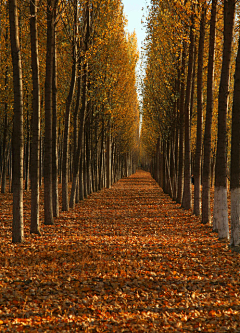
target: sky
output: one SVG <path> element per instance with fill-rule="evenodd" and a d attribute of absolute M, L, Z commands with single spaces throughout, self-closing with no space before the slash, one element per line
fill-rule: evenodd
<path fill-rule="evenodd" d="M 124 12 L 128 20 L 128 31 L 131 32 L 136 31 L 138 42 L 139 52 L 141 49 L 141 43 L 144 39 L 145 35 L 145 33 L 143 25 L 141 25 L 141 20 L 144 12 L 146 12 L 147 0 L 122 0 L 122 2 L 124 6 Z M 142 9 L 144 6 L 145 10 L 143 12 Z"/>

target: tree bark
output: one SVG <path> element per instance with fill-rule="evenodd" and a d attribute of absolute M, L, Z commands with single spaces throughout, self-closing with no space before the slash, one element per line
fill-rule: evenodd
<path fill-rule="evenodd" d="M 83 148 L 84 134 L 85 120 L 87 105 L 87 66 L 86 64 L 82 64 L 83 69 L 81 70 L 83 71 L 82 76 L 82 84 L 81 105 L 79 119 L 78 143 L 76 154 L 76 156 L 74 156 L 73 169 L 73 179 L 71 191 L 70 202 L 70 208 L 74 208 L 78 181 L 79 181 L 79 185 L 80 187 L 81 185 L 80 196 L 80 201 L 82 197 L 83 187 L 84 186 L 80 182 L 83 181 L 83 169 L 84 171 L 83 164 L 85 154 L 82 152 L 86 150 L 84 149 Z M 81 174 L 79 179 L 80 158 L 81 156 Z"/>
<path fill-rule="evenodd" d="M 53 206 L 53 216 L 58 218 L 59 214 L 59 205 L 58 182 L 58 139 L 57 116 L 57 54 L 56 31 L 56 13 L 58 2 L 58 0 L 54 0 L 54 11 L 53 16 L 54 14 L 53 48 L 53 65 L 52 88 L 52 184 Z"/>
<path fill-rule="evenodd" d="M 31 152 L 30 156 L 31 162 L 30 170 L 31 186 L 31 223 L 30 232 L 40 235 L 39 210 L 39 188 L 40 166 L 40 93 L 39 70 L 38 45 L 37 22 L 37 12 L 38 0 L 31 0 L 30 3 L 30 12 L 31 16 L 30 21 L 31 48 L 31 63 L 32 69 L 33 93 L 33 98 L 32 105 L 33 109 L 32 118 L 32 133 Z"/>
<path fill-rule="evenodd" d="M 7 157 L 8 153 L 7 144 L 7 140 L 8 122 L 8 115 L 6 105 L 7 105 L 5 102 L 5 113 L 3 137 L 3 144 L 2 159 L 1 180 L 1 193 L 5 193 L 6 191 L 6 184 L 7 166 Z"/>
<path fill-rule="evenodd" d="M 106 187 L 109 188 L 110 188 L 112 183 L 111 182 L 111 123 L 109 119 L 108 128 L 106 147 Z"/>
<path fill-rule="evenodd" d="M 70 85 L 69 92 L 66 103 L 65 120 L 64 138 L 63 155 L 62 177 L 62 210 L 65 211 L 69 211 L 68 183 L 69 161 L 69 138 L 70 116 L 70 112 L 74 91 L 75 91 L 76 75 L 77 64 L 76 59 L 76 45 L 73 45 L 73 61 L 72 68 L 71 81 Z"/>
<path fill-rule="evenodd" d="M 204 47 L 205 27 L 206 7 L 205 3 L 202 5 L 202 9 L 200 25 L 200 35 L 199 39 L 198 58 L 198 62 L 197 85 L 197 127 L 196 150 L 195 158 L 194 181 L 194 214 L 199 217 L 200 214 L 201 189 L 201 170 L 202 148 L 202 122 L 203 100 L 203 94 L 202 90 L 203 86 L 203 63 Z"/>
<path fill-rule="evenodd" d="M 229 90 L 229 86 L 230 64 L 232 48 L 233 34 L 235 10 L 235 0 L 224 0 L 224 36 L 223 55 L 221 77 L 219 90 L 218 107 L 218 134 L 217 149 L 215 173 L 214 211 L 213 214 L 213 230 L 218 232 L 219 239 L 229 238 L 228 214 L 227 195 L 227 122 L 227 117 Z"/>
<path fill-rule="evenodd" d="M 54 0 L 47 0 L 47 45 L 46 66 L 45 89 L 45 123 L 44 154 L 44 224 L 49 225 L 53 225 L 54 223 L 53 215 L 52 192 L 52 87 L 53 65 L 53 43 L 54 21 L 54 16 L 53 12 L 54 4 Z"/>
<path fill-rule="evenodd" d="M 190 37 L 189 54 L 188 67 L 187 84 L 186 88 L 185 107 L 185 151 L 184 174 L 184 190 L 183 194 L 182 207 L 185 209 L 191 209 L 192 205 L 191 190 L 191 145 L 190 122 L 190 105 L 191 91 L 192 83 L 194 56 L 194 43 L 193 20 L 193 16 L 192 19 L 192 24 L 190 28 Z"/>
<path fill-rule="evenodd" d="M 183 44 L 182 56 L 181 73 L 180 93 L 179 110 L 179 145 L 178 166 L 178 183 L 177 198 L 176 202 L 182 204 L 183 188 L 183 179 L 184 157 L 184 105 L 185 83 L 185 72 L 186 58 L 186 54 L 185 47 L 186 49 L 186 44 L 184 41 Z"/>
<path fill-rule="evenodd" d="M 211 165 L 211 130 L 212 124 L 213 102 L 213 93 L 214 71 L 215 49 L 216 27 L 216 14 L 217 0 L 212 0 L 211 18 L 210 25 L 209 48 L 208 65 L 207 88 L 207 94 L 206 117 L 205 123 L 204 142 L 203 141 L 204 149 L 203 161 L 202 196 L 202 223 L 206 224 L 211 221 L 210 202 L 210 191 L 211 183 L 210 185 Z"/>
<path fill-rule="evenodd" d="M 11 49 L 13 69 L 14 98 L 14 109 L 13 132 L 13 203 L 13 213 L 12 236 L 12 243 L 18 243 L 23 242 L 24 238 L 23 211 L 23 152 L 24 148 L 23 139 L 23 99 L 22 76 L 21 54 L 19 42 L 19 33 L 17 9 L 17 0 L 9 0 L 9 13 L 10 31 Z"/>
<path fill-rule="evenodd" d="M 238 52 L 236 62 L 235 76 L 234 89 L 233 103 L 232 116 L 232 129 L 231 152 L 231 180 L 230 184 L 231 192 L 231 235 L 230 246 L 240 246 L 240 129 L 240 67 L 240 39 L 239 37 Z"/>

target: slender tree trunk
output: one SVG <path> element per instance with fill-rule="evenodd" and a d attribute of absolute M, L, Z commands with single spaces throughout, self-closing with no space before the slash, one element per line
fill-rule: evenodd
<path fill-rule="evenodd" d="M 68 181 L 69 167 L 69 138 L 70 116 L 70 111 L 74 93 L 76 84 L 76 78 L 78 63 L 77 55 L 78 29 L 78 11 L 77 0 L 74 0 L 74 25 L 73 29 L 74 31 L 74 35 L 72 43 L 72 57 L 73 61 L 72 66 L 71 82 L 70 85 L 69 92 L 66 103 L 65 123 L 64 136 L 63 155 L 62 178 L 62 211 L 69 211 Z"/>
<path fill-rule="evenodd" d="M 74 175 L 75 169 L 74 171 L 75 165 L 75 161 L 77 156 L 78 148 L 78 138 L 79 132 L 78 128 L 79 124 L 79 113 L 81 94 L 81 76 L 82 75 L 78 74 L 77 85 L 77 93 L 76 102 L 73 120 L 73 132 L 74 130 L 73 137 L 73 143 L 74 147 L 73 154 L 73 183 L 74 181 Z M 74 200 L 77 204 L 79 201 L 79 192 L 78 188 L 79 184 L 79 177 L 77 177 L 76 180 L 76 189 L 75 200 Z M 70 199 L 70 207 L 72 207 L 71 204 L 71 196 Z"/>
<path fill-rule="evenodd" d="M 175 150 L 174 143 L 175 145 L 174 136 L 174 130 L 169 141 L 170 147 L 170 178 L 172 186 L 171 196 L 172 200 L 174 198 L 175 186 L 175 159 L 174 161 L 175 155 Z"/>
<path fill-rule="evenodd" d="M 183 209 L 191 209 L 192 205 L 191 190 L 191 146 L 190 123 L 190 102 L 192 82 L 193 71 L 194 41 L 193 22 L 192 18 L 192 24 L 190 28 L 190 39 L 189 52 L 188 69 L 187 84 L 186 88 L 185 109 L 185 152 L 184 175 L 184 190 L 182 204 Z"/>
<path fill-rule="evenodd" d="M 23 213 L 23 152 L 24 148 L 23 139 L 23 99 L 22 76 L 21 54 L 19 42 L 19 33 L 17 9 L 17 0 L 9 0 L 9 13 L 10 31 L 11 49 L 13 69 L 14 98 L 14 109 L 13 132 L 13 213 L 12 236 L 12 243 L 18 243 L 23 242 L 24 238 Z"/>
<path fill-rule="evenodd" d="M 195 160 L 194 179 L 194 214 L 198 216 L 200 215 L 201 189 L 201 169 L 202 147 L 202 121 L 203 99 L 203 95 L 202 91 L 203 83 L 203 60 L 204 48 L 205 26 L 206 6 L 204 2 L 202 9 L 200 25 L 200 35 L 199 39 L 198 58 L 198 62 L 197 85 L 197 127 L 196 150 Z"/>
<path fill-rule="evenodd" d="M 216 27 L 216 14 L 217 0 L 213 0 L 212 3 L 211 15 L 210 28 L 209 47 L 208 66 L 207 89 L 207 94 L 206 117 L 205 124 L 204 141 L 203 146 L 204 144 L 203 168 L 202 191 L 202 223 L 206 224 L 211 221 L 210 200 L 210 189 L 211 185 L 210 181 L 211 171 L 211 131 L 212 123 L 213 101 L 213 92 L 214 70 L 215 49 Z"/>
<path fill-rule="evenodd" d="M 218 118 L 218 130 L 217 153 L 216 157 L 215 180 L 214 205 L 213 220 L 213 230 L 218 232 L 219 239 L 229 238 L 228 214 L 227 195 L 227 122 L 228 99 L 229 93 L 229 84 L 230 64 L 232 47 L 235 9 L 235 0 L 224 0 L 224 35 L 223 56 L 221 76 L 219 91 Z"/>
<path fill-rule="evenodd" d="M 29 175 L 30 157 L 30 133 L 29 116 L 29 111 L 27 108 L 27 134 L 25 150 L 25 190 L 28 191 L 29 189 Z"/>
<path fill-rule="evenodd" d="M 156 148 L 156 173 L 155 180 L 156 180 L 159 185 L 160 183 L 160 162 L 159 164 L 160 160 L 160 138 L 158 138 Z"/>
<path fill-rule="evenodd" d="M 166 143 L 163 139 L 162 146 L 162 165 L 163 173 L 162 171 L 163 177 L 163 185 L 162 187 L 165 194 L 166 192 L 166 187 L 167 183 L 166 179 L 167 175 L 166 168 Z"/>
<path fill-rule="evenodd" d="M 65 122 L 64 137 L 63 156 L 62 177 L 62 210 L 64 211 L 68 211 L 69 209 L 68 185 L 69 162 L 69 139 L 70 117 L 70 112 L 74 91 L 75 90 L 76 76 L 77 63 L 76 60 L 76 45 L 74 45 L 73 48 L 73 60 L 72 69 L 71 82 L 69 92 L 66 103 Z"/>
<path fill-rule="evenodd" d="M 107 138 L 106 147 L 106 187 L 109 188 L 111 187 L 111 126 L 110 121 L 109 119 L 108 128 Z"/>
<path fill-rule="evenodd" d="M 59 214 L 59 205 L 58 182 L 58 139 L 57 116 L 57 63 L 56 28 L 56 9 L 58 4 L 58 0 L 55 0 L 54 5 L 54 21 L 53 44 L 53 66 L 52 89 L 52 183 L 53 205 L 53 216 L 58 218 Z"/>
<path fill-rule="evenodd" d="M 234 91 L 233 101 L 232 118 L 232 129 L 231 152 L 231 181 L 230 185 L 231 191 L 231 235 L 230 246 L 240 246 L 240 129 L 240 67 L 240 39 L 239 37 L 238 52 L 236 62 L 235 76 Z"/>
<path fill-rule="evenodd" d="M 84 187 L 83 170 L 83 149 L 82 149 L 80 158 L 79 171 L 79 198 L 80 200 L 84 200 Z"/>
<path fill-rule="evenodd" d="M 103 180 L 102 182 L 103 175 L 102 177 L 103 173 L 103 158 L 104 142 L 104 119 L 102 119 L 102 127 L 101 144 L 100 152 L 99 163 L 99 183 L 98 190 L 101 190 L 103 185 Z"/>
<path fill-rule="evenodd" d="M 87 151 L 86 146 L 86 129 L 84 135 L 84 139 L 83 156 L 83 175 L 84 191 L 84 198 L 87 198 L 88 194 L 89 194 L 88 191 L 87 173 L 87 154 L 86 149 Z"/>
<path fill-rule="evenodd" d="M 70 202 L 70 208 L 74 208 L 75 203 L 75 199 L 77 188 L 77 183 L 83 180 L 83 174 L 79 178 L 80 156 L 81 156 L 82 164 L 83 163 L 83 159 L 85 155 L 83 153 L 84 132 L 85 126 L 85 119 L 87 107 L 87 65 L 83 63 L 82 68 L 83 66 L 82 82 L 82 86 L 81 105 L 79 119 L 78 143 L 76 154 L 74 158 L 73 165 L 73 179 L 71 191 Z M 80 201 L 82 197 L 82 187 L 80 190 Z M 84 164 L 80 165 L 82 166 L 81 173 L 83 173 L 83 166 Z M 80 187 L 83 184 L 79 184 Z"/>
<path fill-rule="evenodd" d="M 5 113 L 3 137 L 3 142 L 2 161 L 2 166 L 1 175 L 2 179 L 1 184 L 1 193 L 5 193 L 6 191 L 6 184 L 7 166 L 7 152 L 8 154 L 7 147 L 7 140 L 8 122 L 8 115 L 6 107 L 6 103 L 5 105 Z"/>
<path fill-rule="evenodd" d="M 32 118 L 32 127 L 31 158 L 30 176 L 31 180 L 31 224 L 30 233 L 40 234 L 39 211 L 39 187 L 40 165 L 40 93 L 39 70 L 38 45 L 37 22 L 37 12 L 38 0 L 31 0 L 30 3 L 30 12 L 31 16 L 30 21 L 31 45 L 31 51 L 33 91 L 33 100 L 32 105 L 33 109 Z"/>
<path fill-rule="evenodd" d="M 174 190 L 173 199 L 174 200 L 176 201 L 177 197 L 177 193 L 178 179 L 178 165 L 179 141 L 179 130 L 178 125 L 175 130 L 175 153 L 174 159 L 175 169 L 174 180 L 175 186 Z"/>
<path fill-rule="evenodd" d="M 52 87 L 53 65 L 53 44 L 54 22 L 54 16 L 53 12 L 54 4 L 54 0 L 47 0 L 47 45 L 46 66 L 45 89 L 45 127 L 44 150 L 44 225 L 53 225 L 54 223 L 53 215 L 52 184 Z"/>
<path fill-rule="evenodd" d="M 92 193 L 91 180 L 91 150 L 90 135 L 90 131 L 87 133 L 86 131 L 86 168 L 87 178 L 86 176 L 87 182 L 87 189 L 88 195 Z M 91 126 L 88 127 L 91 128 Z"/>
<path fill-rule="evenodd" d="M 181 204 L 182 202 L 183 190 L 183 179 L 184 157 L 184 105 L 185 83 L 185 73 L 186 57 L 186 53 L 185 49 L 187 44 L 183 41 L 182 59 L 181 72 L 181 77 L 182 77 L 180 85 L 180 99 L 179 106 L 180 110 L 179 119 L 179 146 L 178 167 L 178 183 L 177 198 L 176 202 Z"/>

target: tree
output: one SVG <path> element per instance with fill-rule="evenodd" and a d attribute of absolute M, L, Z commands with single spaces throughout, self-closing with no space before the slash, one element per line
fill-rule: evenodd
<path fill-rule="evenodd" d="M 32 75 L 33 88 L 32 95 L 32 105 L 33 109 L 32 116 L 32 132 L 31 155 L 31 166 L 30 170 L 31 176 L 31 226 L 30 233 L 40 234 L 39 215 L 39 181 L 40 171 L 39 173 L 40 165 L 40 93 L 39 70 L 38 43 L 37 22 L 37 14 L 38 0 L 30 0 L 30 15 L 31 13 L 30 22 L 31 44 Z"/>
<path fill-rule="evenodd" d="M 53 212 L 52 187 L 52 87 L 53 65 L 53 44 L 54 22 L 54 15 L 53 11 L 54 5 L 54 0 L 47 0 L 47 45 L 46 64 L 45 87 L 45 126 L 44 149 L 45 147 L 44 156 L 44 224 L 49 225 L 54 225 Z"/>
<path fill-rule="evenodd" d="M 211 141 L 212 133 L 211 135 L 212 125 L 213 101 L 213 93 L 214 71 L 215 48 L 216 30 L 216 17 L 217 9 L 216 11 L 217 4 L 217 0 L 212 0 L 211 18 L 210 23 L 209 46 L 208 64 L 207 87 L 207 96 L 206 115 L 204 136 L 203 149 L 204 152 L 203 157 L 203 166 L 202 189 L 202 223 L 206 224 L 211 221 L 210 203 L 210 182 L 211 160 Z"/>
<path fill-rule="evenodd" d="M 71 80 L 70 84 L 69 91 L 66 102 L 65 120 L 64 135 L 63 158 L 63 164 L 62 173 L 63 171 L 62 180 L 62 211 L 69 211 L 68 181 L 69 167 L 69 140 L 70 118 L 70 114 L 73 97 L 75 91 L 76 81 L 77 68 L 78 64 L 77 44 L 78 24 L 77 22 L 78 18 L 77 1 L 75 0 L 74 3 L 74 20 L 73 33 L 73 37 L 71 41 L 72 51 L 72 65 Z"/>
<path fill-rule="evenodd" d="M 204 2 L 201 9 L 200 31 L 198 51 L 198 60 L 197 83 L 197 127 L 196 150 L 195 158 L 194 181 L 194 215 L 200 215 L 201 181 L 201 169 L 202 147 L 202 135 L 203 99 L 203 65 L 204 47 L 205 27 L 206 7 L 206 3 Z"/>
<path fill-rule="evenodd" d="M 12 237 L 13 244 L 23 242 L 24 238 L 23 219 L 23 99 L 22 76 L 21 54 L 19 40 L 18 14 L 17 13 L 17 0 L 9 0 L 9 11 L 10 33 L 11 47 L 13 70 L 14 96 L 14 110 L 13 133 L 12 139 L 14 144 L 12 145 L 13 151 L 13 214 Z"/>
<path fill-rule="evenodd" d="M 58 131 L 57 122 L 58 122 L 57 111 L 57 43 L 56 38 L 57 12 L 58 0 L 54 0 L 54 5 L 53 11 L 54 19 L 53 44 L 53 64 L 52 87 L 52 180 L 53 212 L 53 216 L 58 218 L 59 214 L 59 205 L 58 184 L 58 134 L 57 136 Z"/>
<path fill-rule="evenodd" d="M 195 48 L 194 27 L 193 12 L 191 22 L 189 39 L 190 39 L 189 51 L 188 68 L 187 81 L 185 97 L 185 152 L 184 157 L 185 155 L 184 172 L 184 189 L 182 203 L 183 208 L 188 209 L 192 208 L 191 187 L 191 142 L 190 113 L 191 99 L 190 101 L 193 76 L 194 56 Z"/>
<path fill-rule="evenodd" d="M 227 118 L 229 94 L 229 84 L 230 64 L 232 48 L 233 34 L 235 11 L 235 0 L 224 0 L 224 37 L 223 54 L 221 78 L 219 89 L 218 106 L 218 129 L 217 152 L 216 158 L 215 179 L 214 205 L 213 220 L 213 230 L 218 232 L 219 239 L 228 238 L 229 236 L 228 216 L 227 193 Z"/>
<path fill-rule="evenodd" d="M 77 185 L 79 179 L 80 159 L 83 150 L 84 132 L 85 119 L 87 110 L 87 102 L 88 104 L 87 95 L 87 83 L 88 69 L 88 65 L 83 56 L 80 59 L 80 74 L 81 82 L 79 82 L 79 87 L 81 83 L 81 101 L 80 106 L 78 138 L 77 148 L 75 152 L 73 164 L 73 179 L 71 191 L 70 202 L 70 207 L 72 208 L 75 206 Z M 89 46 L 90 30 L 90 17 L 89 4 L 90 3 L 86 2 L 83 12 L 83 20 L 82 35 L 81 46 L 83 54 L 86 55 Z M 81 169 L 80 182 L 79 186 L 82 188 L 83 184 L 82 173 Z"/>
<path fill-rule="evenodd" d="M 240 130 L 239 132 L 240 126 L 240 39 L 239 37 L 238 47 L 238 51 L 236 59 L 235 79 L 234 86 L 233 106 L 232 111 L 232 129 L 231 152 L 231 180 L 230 184 L 231 192 L 231 235 L 230 246 L 240 246 Z"/>
<path fill-rule="evenodd" d="M 181 72 L 180 91 L 180 95 L 179 100 L 180 98 L 179 107 L 179 141 L 178 172 L 178 184 L 177 199 L 176 201 L 181 204 L 182 203 L 183 189 L 183 179 L 184 157 L 184 104 L 185 82 L 185 73 L 186 57 L 186 53 L 185 48 L 186 44 L 184 40 L 183 44 L 182 57 Z"/>

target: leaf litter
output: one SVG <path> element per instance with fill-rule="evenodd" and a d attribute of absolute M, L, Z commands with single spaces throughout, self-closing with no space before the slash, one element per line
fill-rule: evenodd
<path fill-rule="evenodd" d="M 108 189 L 92 194 L 69 212 L 61 212 L 60 217 L 55 220 L 55 226 L 42 226 L 42 237 L 29 235 L 30 198 L 28 192 L 25 193 L 25 243 L 18 245 L 11 244 L 11 217 L 10 204 L 11 196 L 2 196 L 0 205 L 5 214 L 1 218 L 0 289 L 0 332 L 7 332 L 232 332 L 240 332 L 240 274 L 239 253 L 231 252 L 226 241 L 219 241 L 216 234 L 211 232 L 210 227 L 203 226 L 199 218 L 184 210 L 169 198 L 151 177 L 149 173 L 139 170 L 136 174 L 121 180 Z M 41 209 L 41 221 L 43 217 Z"/>

